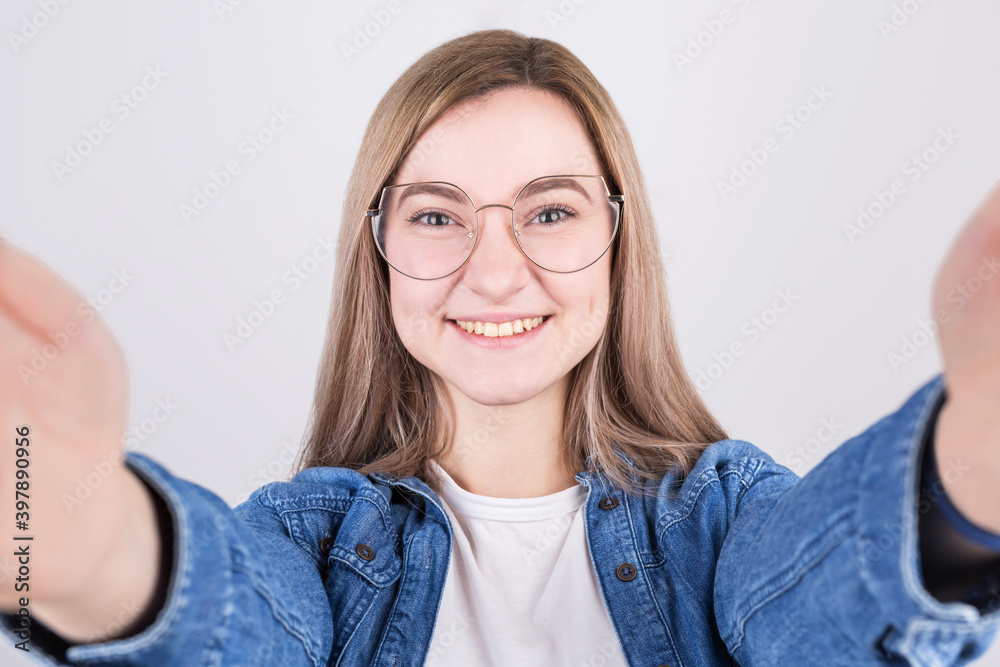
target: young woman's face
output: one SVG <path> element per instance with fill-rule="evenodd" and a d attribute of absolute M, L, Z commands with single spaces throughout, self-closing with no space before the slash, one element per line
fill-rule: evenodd
<path fill-rule="evenodd" d="M 510 229 L 511 210 L 494 206 L 479 211 L 479 240 L 471 257 L 458 271 L 438 280 L 417 280 L 390 269 L 391 312 L 400 338 L 413 357 L 444 380 L 449 392 L 458 391 L 482 406 L 519 404 L 547 391 L 565 390 L 568 372 L 594 347 L 606 323 L 610 292 L 611 249 L 591 266 L 573 273 L 552 273 L 532 263 L 520 250 Z M 427 130 L 402 165 L 392 184 L 445 180 L 467 192 L 477 208 L 489 204 L 511 205 L 517 192 L 532 179 L 550 175 L 603 173 L 584 127 L 563 98 L 542 91 L 521 89 L 497 92 L 486 98 L 452 108 Z M 537 317 L 545 320 L 533 330 L 493 337 L 466 331 L 455 320 L 497 323 L 499 332 L 508 331 L 503 322 Z M 524 327 L 511 324 L 512 331 Z"/>

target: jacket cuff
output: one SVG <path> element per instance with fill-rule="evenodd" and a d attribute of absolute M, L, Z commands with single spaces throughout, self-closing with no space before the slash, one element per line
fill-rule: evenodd
<path fill-rule="evenodd" d="M 930 664 L 943 659 L 946 665 L 958 655 L 953 650 L 979 652 L 991 641 L 1000 619 L 1000 600 L 995 595 L 980 608 L 964 602 L 942 602 L 933 597 L 924 586 L 919 559 L 918 531 L 920 520 L 932 507 L 930 501 L 920 498 L 923 444 L 932 439 L 936 416 L 945 402 L 944 376 L 939 373 L 909 398 L 900 410 L 877 423 L 867 434 L 871 439 L 860 468 L 859 499 L 857 510 L 860 573 L 872 594 L 893 621 L 881 644 L 892 653 Z M 962 460 L 947 461 L 945 474 L 965 475 L 970 469 Z"/>
<path fill-rule="evenodd" d="M 172 518 L 168 505 L 159 491 L 152 487 L 146 479 L 140 476 L 140 480 L 150 493 L 155 506 L 160 542 L 160 564 L 157 583 L 153 598 L 145 611 L 131 622 L 124 620 L 120 626 L 121 632 L 116 633 L 116 637 L 125 638 L 139 633 L 151 625 L 165 605 L 167 592 L 172 573 L 174 541 L 174 534 Z M 47 658 L 50 664 L 65 664 L 67 660 L 67 651 L 71 646 L 85 644 L 85 642 L 70 642 L 37 619 L 30 619 L 30 638 L 25 647 L 29 653 L 42 654 Z M 17 633 L 20 629 L 20 619 L 12 614 L 3 614 L 0 621 L 10 633 Z M 130 616 L 129 609 L 122 609 L 121 618 Z M 18 634 L 18 639 L 22 641 L 26 638 Z"/>
<path fill-rule="evenodd" d="M 31 657 L 46 664 L 65 665 L 112 665 L 187 664 L 196 646 L 204 644 L 207 637 L 199 636 L 210 631 L 203 619 L 221 617 L 228 598 L 225 582 L 230 579 L 226 571 L 231 563 L 223 537 L 233 511 L 219 498 L 204 488 L 175 477 L 146 455 L 130 452 L 125 455 L 125 464 L 154 492 L 162 522 L 166 509 L 170 530 L 164 537 L 164 549 L 168 549 L 160 575 L 160 593 L 146 614 L 125 631 L 141 629 L 137 634 L 93 643 L 71 644 L 36 621 L 32 621 Z M 3 630 L 14 638 L 10 615 L 4 615 Z M 198 591 L 192 590 L 192 582 L 196 577 Z M 192 601 L 197 601 L 197 609 L 192 609 Z"/>

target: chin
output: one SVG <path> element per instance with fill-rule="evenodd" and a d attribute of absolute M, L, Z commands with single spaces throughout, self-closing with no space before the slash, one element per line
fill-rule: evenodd
<path fill-rule="evenodd" d="M 471 382 L 452 383 L 459 391 L 473 401 L 481 405 L 491 406 L 520 404 L 531 399 L 542 393 L 547 385 L 536 376 L 532 376 L 527 384 L 519 382 L 512 382 L 508 373 L 499 372 L 495 375 L 486 373 L 478 375 L 475 381 Z"/>

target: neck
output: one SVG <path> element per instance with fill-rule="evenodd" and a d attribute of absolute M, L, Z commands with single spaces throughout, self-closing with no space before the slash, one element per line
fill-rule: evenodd
<path fill-rule="evenodd" d="M 474 402 L 452 386 L 448 386 L 456 420 L 455 439 L 437 461 L 462 488 L 472 493 L 494 497 L 513 498 L 535 497 L 554 493 L 576 485 L 575 472 L 567 463 L 562 431 L 568 376 L 541 394 L 523 403 L 508 405 L 485 406 Z"/>

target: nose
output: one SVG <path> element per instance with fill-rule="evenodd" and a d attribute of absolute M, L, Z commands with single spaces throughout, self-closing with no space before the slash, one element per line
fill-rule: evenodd
<path fill-rule="evenodd" d="M 521 251 L 514 238 L 511 228 L 511 208 L 501 205 L 487 205 L 478 210 L 479 233 L 476 247 L 463 268 L 462 282 L 471 290 L 495 302 L 502 302 L 521 289 L 529 282 L 531 274 L 530 262 Z"/>

